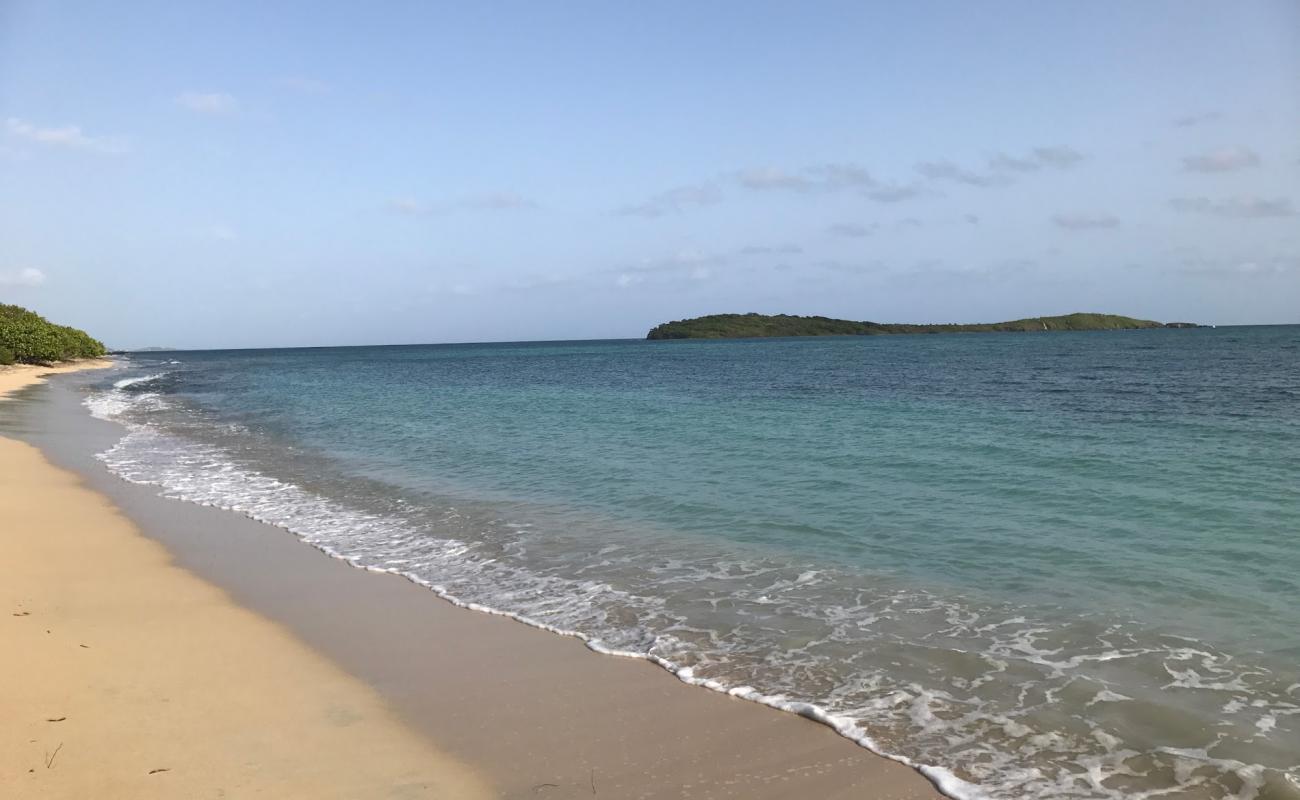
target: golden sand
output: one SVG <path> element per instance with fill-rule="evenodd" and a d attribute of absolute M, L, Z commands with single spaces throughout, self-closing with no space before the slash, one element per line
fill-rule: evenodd
<path fill-rule="evenodd" d="M 147 539 L 103 497 L 83 487 L 76 476 L 51 466 L 36 448 L 0 438 L 0 712 L 0 798 L 106 798 L 482 798 L 494 796 L 480 776 L 439 751 L 395 717 L 376 692 L 304 646 L 288 632 L 235 604 L 220 590 L 172 564 L 164 548 Z M 0 371 L 0 393 L 26 386 L 51 369 L 22 367 Z"/>

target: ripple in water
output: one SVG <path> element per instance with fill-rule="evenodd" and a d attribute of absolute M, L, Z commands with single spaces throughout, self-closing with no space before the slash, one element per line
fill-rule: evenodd
<path fill-rule="evenodd" d="M 951 796 L 966 798 L 1300 798 L 1300 677 L 1293 665 L 1226 652 L 1202 641 L 1147 629 L 1137 620 L 1046 614 L 1043 609 L 912 589 L 888 574 L 775 557 L 759 548 L 718 547 L 649 530 L 634 543 L 617 538 L 594 550 L 582 536 L 560 534 L 539 508 L 538 522 L 473 501 L 426 498 L 417 506 L 397 501 L 378 511 L 330 498 L 243 464 L 227 448 L 176 434 L 152 423 L 177 406 L 152 388 L 165 376 L 154 374 L 121 380 L 86 401 L 93 414 L 125 423 L 129 432 L 100 459 L 128 481 L 157 485 L 167 497 L 228 509 L 291 531 L 308 543 L 359 567 L 402 574 L 455 602 L 584 639 L 598 651 L 650 659 L 686 680 L 812 717 L 876 751 L 917 766 Z M 248 428 L 225 426 L 224 435 L 250 436 Z"/>

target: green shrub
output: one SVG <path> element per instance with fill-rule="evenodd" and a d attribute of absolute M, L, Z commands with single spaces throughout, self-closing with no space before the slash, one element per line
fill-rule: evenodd
<path fill-rule="evenodd" d="M 98 357 L 105 354 L 106 349 L 102 343 L 80 330 L 52 323 L 35 313 L 18 306 L 0 304 L 0 357 L 7 352 L 12 358 L 11 362 L 43 364 L 76 359 Z"/>
<path fill-rule="evenodd" d="M 0 365 L 10 365 L 14 364 L 16 360 L 16 356 L 12 350 L 4 346 L 0 346 Z"/>

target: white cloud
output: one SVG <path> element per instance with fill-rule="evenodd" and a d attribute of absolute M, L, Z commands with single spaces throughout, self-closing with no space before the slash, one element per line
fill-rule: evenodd
<path fill-rule="evenodd" d="M 1290 217 L 1296 215 L 1296 210 L 1291 200 L 1287 198 L 1268 199 L 1253 197 L 1236 197 L 1218 200 L 1214 200 L 1204 197 L 1181 197 L 1170 199 L 1169 204 L 1174 210 L 1185 213 L 1197 213 L 1235 219 L 1256 219 Z"/>
<path fill-rule="evenodd" d="M 93 137 L 86 135 L 78 125 L 67 125 L 60 127 L 42 128 L 22 119 L 10 117 L 6 121 L 6 129 L 12 135 L 38 144 L 84 150 L 106 154 L 120 154 L 126 151 L 124 144 L 117 140 Z"/>
<path fill-rule="evenodd" d="M 1200 154 L 1182 158 L 1184 170 L 1196 172 L 1209 173 L 1235 171 L 1260 166 L 1261 161 L 1258 155 L 1250 149 L 1243 147 L 1227 147 Z"/>
<path fill-rule="evenodd" d="M 43 271 L 31 267 L 27 267 L 8 271 L 0 272 L 0 286 L 23 287 L 38 287 L 46 281 L 46 276 Z"/>
<path fill-rule="evenodd" d="M 626 288 L 644 282 L 644 276 L 638 274 L 620 273 L 615 280 L 615 285 L 621 288 Z"/>
<path fill-rule="evenodd" d="M 184 91 L 175 98 L 175 102 L 180 106 L 196 113 L 215 115 L 231 114 L 238 110 L 238 104 L 235 98 L 229 94 L 222 92 L 210 92 Z"/>
<path fill-rule="evenodd" d="M 1103 213 L 1099 214 L 1093 213 L 1061 213 L 1053 216 L 1052 220 L 1056 226 L 1068 230 L 1076 231 L 1087 230 L 1110 229 L 1121 226 L 1120 220 L 1115 216 Z"/>

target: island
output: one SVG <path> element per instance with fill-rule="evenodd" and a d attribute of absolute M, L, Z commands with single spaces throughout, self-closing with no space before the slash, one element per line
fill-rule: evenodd
<path fill-rule="evenodd" d="M 848 336 L 898 334 L 1082 331 L 1202 327 L 1193 323 L 1165 323 L 1109 314 L 1079 313 L 1057 316 L 1036 317 L 996 323 L 956 324 L 904 324 L 846 320 L 817 316 L 748 314 L 717 314 L 663 323 L 650 330 L 646 338 L 652 340 L 677 339 L 701 339 L 818 336 Z"/>

